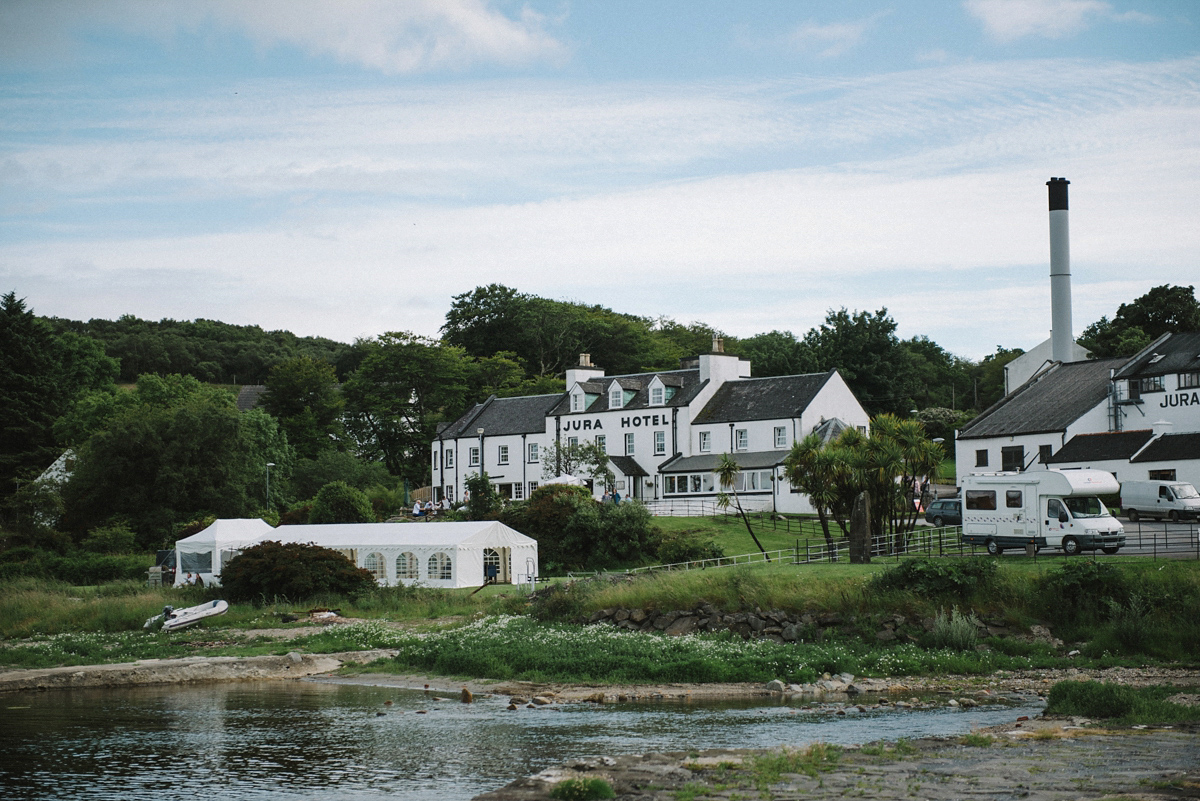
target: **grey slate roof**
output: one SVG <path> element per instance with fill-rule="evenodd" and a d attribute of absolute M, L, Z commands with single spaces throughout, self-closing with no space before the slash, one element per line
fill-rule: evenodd
<path fill-rule="evenodd" d="M 596 377 L 580 384 L 586 393 L 599 395 L 586 409 L 573 414 L 593 413 L 609 411 L 607 388 L 616 380 L 622 388 L 637 393 L 620 409 L 648 409 L 686 406 L 701 388 L 698 369 L 689 369 L 638 374 Z M 649 406 L 649 386 L 656 375 L 665 386 L 678 388 L 676 394 L 661 406 Z M 560 401 L 547 413 L 553 415 L 571 415 L 569 391 L 560 396 Z"/>
<path fill-rule="evenodd" d="M 1077 435 L 1067 442 L 1060 450 L 1044 462 L 1052 464 L 1128 459 L 1134 455 L 1153 435 L 1153 430 L 1136 430 L 1132 431 L 1111 432 Z"/>
<path fill-rule="evenodd" d="M 266 390 L 265 385 L 244 385 L 240 387 L 236 401 L 236 404 L 239 411 L 247 411 L 257 407 L 263 394 Z"/>
<path fill-rule="evenodd" d="M 1121 368 L 1128 359 L 1118 358 L 1059 364 L 1002 399 L 968 423 L 958 434 L 958 440 L 1062 431 L 1088 411 L 1106 400 L 1109 389 L 1110 371 Z"/>
<path fill-rule="evenodd" d="M 478 428 L 483 428 L 486 436 L 544 432 L 546 427 L 545 417 L 551 407 L 559 401 L 561 393 L 554 394 L 501 398 L 493 396 L 481 404 L 477 404 L 457 420 L 439 432 L 440 436 L 447 439 L 474 435 Z"/>
<path fill-rule="evenodd" d="M 1200 331 L 1186 333 L 1172 333 L 1160 338 L 1137 354 L 1117 374 L 1116 378 L 1148 377 L 1200 370 Z"/>
<path fill-rule="evenodd" d="M 1166 434 L 1149 444 L 1138 456 L 1131 460 L 1136 463 L 1160 461 L 1183 460 L 1193 460 L 1200 459 L 1200 431 L 1190 433 Z"/>
<path fill-rule="evenodd" d="M 645 476 L 651 475 L 635 461 L 634 457 L 627 456 L 610 456 L 609 461 L 623 474 L 630 477 Z"/>
<path fill-rule="evenodd" d="M 789 418 L 799 416 L 833 374 L 832 370 L 828 372 L 789 376 L 745 379 L 727 382 L 718 389 L 693 422 L 698 425 L 707 424 L 756 420 Z"/>
<path fill-rule="evenodd" d="M 659 473 L 678 473 L 711 472 L 715 469 L 722 454 L 703 454 L 695 456 L 685 457 L 680 456 L 667 461 L 659 467 Z M 731 455 L 742 469 L 768 469 L 783 463 L 789 452 L 788 450 L 772 450 L 774 451 L 738 452 Z"/>

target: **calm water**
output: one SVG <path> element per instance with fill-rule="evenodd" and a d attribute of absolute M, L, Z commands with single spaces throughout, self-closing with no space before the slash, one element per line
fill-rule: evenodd
<path fill-rule="evenodd" d="M 522 776 L 582 755 L 709 748 L 868 742 L 875 739 L 958 733 L 1040 711 L 1038 706 L 989 706 L 968 710 L 884 711 L 844 716 L 816 715 L 784 703 L 600 705 L 576 704 L 507 713 L 504 698 L 482 699 L 471 705 L 434 701 L 423 693 L 384 687 L 306 682 L 267 682 L 248 684 L 51 692 L 0 696 L 0 797 L 7 799 L 177 799 L 201 797 L 232 801 L 256 799 L 466 799 Z"/>

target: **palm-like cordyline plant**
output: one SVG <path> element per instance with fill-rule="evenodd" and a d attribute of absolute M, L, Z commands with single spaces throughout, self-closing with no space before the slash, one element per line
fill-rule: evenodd
<path fill-rule="evenodd" d="M 718 479 L 721 488 L 732 492 L 733 501 L 739 514 L 743 520 L 754 543 L 770 562 L 770 558 L 766 556 L 766 550 L 758 540 L 742 507 L 738 496 L 736 484 L 740 468 L 735 459 L 728 453 L 723 453 L 714 471 Z M 718 499 L 718 504 L 727 509 L 730 502 L 729 496 L 723 492 Z"/>

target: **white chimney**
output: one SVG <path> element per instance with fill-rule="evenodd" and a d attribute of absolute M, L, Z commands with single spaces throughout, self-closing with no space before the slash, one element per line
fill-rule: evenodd
<path fill-rule="evenodd" d="M 1050 249 L 1050 265 L 1052 316 L 1052 359 L 1063 363 L 1072 361 L 1073 337 L 1070 270 L 1069 222 L 1068 215 L 1068 179 L 1053 176 L 1048 182 Z"/>

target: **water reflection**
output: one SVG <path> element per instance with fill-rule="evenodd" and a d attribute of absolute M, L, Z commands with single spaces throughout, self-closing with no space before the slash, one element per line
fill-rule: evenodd
<path fill-rule="evenodd" d="M 969 710 L 887 711 L 837 717 L 806 712 L 798 703 L 691 705 L 673 703 L 601 706 L 582 704 L 507 712 L 502 698 L 481 699 L 472 705 L 435 701 L 424 693 L 371 686 L 305 682 L 266 682 L 247 684 L 75 691 L 6 695 L 0 701 L 0 783 L 6 799 L 176 799 L 220 795 L 224 801 L 256 799 L 381 798 L 464 799 L 550 765 L 587 754 L 807 744 L 812 742 L 849 743 L 879 739 L 956 733 L 1038 712 L 1037 707 L 981 707 Z"/>

